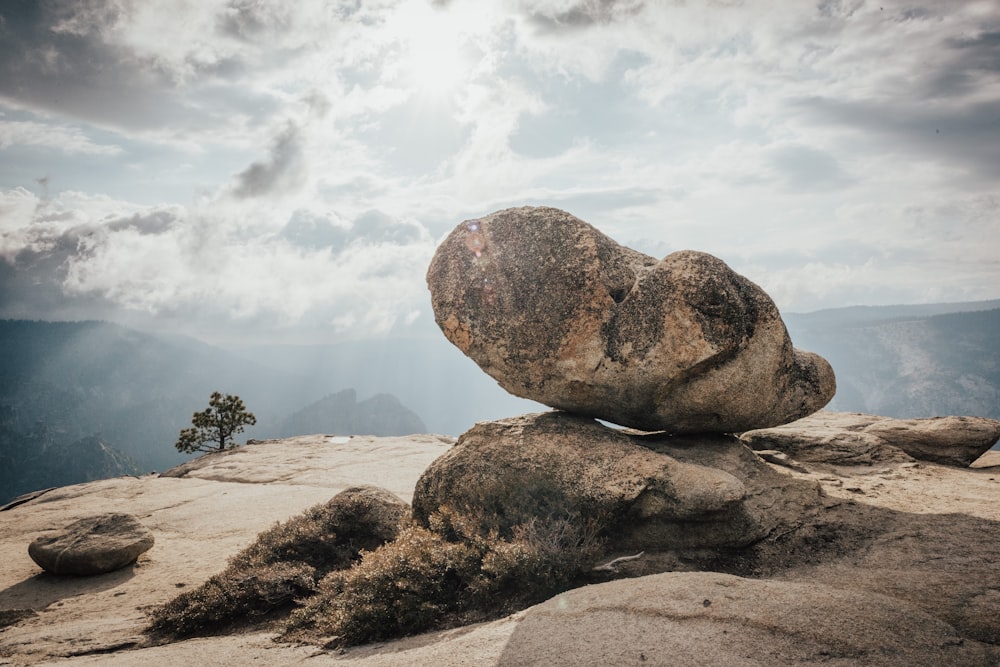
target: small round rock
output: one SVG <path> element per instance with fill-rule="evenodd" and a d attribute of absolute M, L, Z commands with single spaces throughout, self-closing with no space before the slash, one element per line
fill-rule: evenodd
<path fill-rule="evenodd" d="M 78 520 L 57 533 L 36 538 L 28 547 L 29 555 L 35 563 L 48 572 L 55 574 L 85 576 L 105 573 L 123 568 L 135 562 L 139 555 L 149 550 L 154 544 L 153 534 L 133 515 L 122 513 L 107 513 Z"/>

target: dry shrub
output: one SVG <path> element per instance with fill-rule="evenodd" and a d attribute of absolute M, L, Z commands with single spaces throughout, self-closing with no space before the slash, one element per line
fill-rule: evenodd
<path fill-rule="evenodd" d="M 320 592 L 304 609 L 293 613 L 285 638 L 314 640 L 320 637 L 332 637 L 331 644 L 342 646 L 390 639 L 445 625 L 460 614 L 466 600 L 465 590 L 478 569 L 479 554 L 471 545 L 445 541 L 438 535 L 426 529 L 414 526 L 403 531 L 398 539 L 362 556 L 362 560 L 349 570 L 330 573 L 320 584 Z"/>
<path fill-rule="evenodd" d="M 148 631 L 157 635 L 174 638 L 211 634 L 289 612 L 299 600 L 317 592 L 317 581 L 331 571 L 348 567 L 359 558 L 363 549 L 371 550 L 396 537 L 406 520 L 407 505 L 387 491 L 373 487 L 353 487 L 337 495 L 327 503 L 316 506 L 259 534 L 255 542 L 232 558 L 224 571 L 212 577 L 197 589 L 183 593 L 152 612 Z"/>
<path fill-rule="evenodd" d="M 238 623 L 249 624 L 263 619 L 277 611 L 289 608 L 295 599 L 315 593 L 315 569 L 300 563 L 280 563 L 258 566 L 239 572 L 228 569 L 221 574 L 212 577 L 197 589 L 183 593 L 154 611 L 148 631 L 161 636 L 182 637 L 211 634 L 232 627 Z"/>
<path fill-rule="evenodd" d="M 272 563 L 299 562 L 307 564 L 320 571 L 321 576 L 330 570 L 348 567 L 357 559 L 362 548 L 370 550 L 396 537 L 408 513 L 407 505 L 388 492 L 374 487 L 354 487 L 339 494 L 326 503 L 315 506 L 298 515 L 259 534 L 255 542 L 230 560 L 230 569 L 240 570 Z"/>
<path fill-rule="evenodd" d="M 595 533 L 584 530 L 570 518 L 531 519 L 511 529 L 511 538 L 501 537 L 497 527 L 483 533 L 481 519 L 445 507 L 431 516 L 429 529 L 415 526 L 404 530 L 396 541 L 362 554 L 361 560 L 350 569 L 331 573 L 319 584 L 320 591 L 305 608 L 292 614 L 284 638 L 309 641 L 325 641 L 328 646 L 344 646 L 391 639 L 411 634 L 494 618 L 533 604 L 571 587 L 591 565 L 600 545 Z"/>
<path fill-rule="evenodd" d="M 588 515 L 562 493 L 560 485 L 542 476 L 520 475 L 481 486 L 483 504 L 463 503 L 457 508 L 441 507 L 428 518 L 428 526 L 404 526 L 406 505 L 385 492 L 386 497 L 365 493 L 333 500 L 260 534 L 256 542 L 233 558 L 226 569 L 195 590 L 183 594 L 154 611 L 150 631 L 161 636 L 180 637 L 212 633 L 288 612 L 298 603 L 306 605 L 291 615 L 283 638 L 343 646 L 390 639 L 434 629 L 494 618 L 543 600 L 578 583 L 599 554 L 599 521 Z"/>
<path fill-rule="evenodd" d="M 512 539 L 493 542 L 482 558 L 482 574 L 477 592 L 485 604 L 491 599 L 502 599 L 509 610 L 526 607 L 546 599 L 573 586 L 584 572 L 589 571 L 599 554 L 601 543 L 592 524 L 576 524 L 567 519 L 534 519 L 515 527 Z"/>

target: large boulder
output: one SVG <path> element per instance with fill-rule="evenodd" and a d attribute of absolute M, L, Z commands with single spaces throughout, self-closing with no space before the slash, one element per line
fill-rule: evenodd
<path fill-rule="evenodd" d="M 692 251 L 674 252 L 660 261 L 622 246 L 578 218 L 558 209 L 525 207 L 505 210 L 460 224 L 439 247 L 426 274 L 436 320 L 446 337 L 512 394 L 562 409 L 649 431 L 663 430 L 675 433 L 738 432 L 790 422 L 820 409 L 835 393 L 835 377 L 829 364 L 817 355 L 794 349 L 775 305 L 763 290 L 711 255 Z"/>
<path fill-rule="evenodd" d="M 120 569 L 135 562 L 140 555 L 150 549 L 154 543 L 154 536 L 134 515 L 121 513 L 108 513 L 82 519 L 53 534 L 38 537 L 29 544 L 28 555 L 41 567 L 52 574 L 81 576 L 100 574 Z"/>
<path fill-rule="evenodd" d="M 772 428 L 751 430 L 742 434 L 741 438 L 756 450 L 778 450 L 801 462 L 826 463 L 838 465 L 870 465 L 919 459 L 959 467 L 967 467 L 993 446 L 1000 438 L 1000 421 L 981 417 L 954 416 L 917 419 L 897 419 L 868 414 L 821 411 L 797 421 Z"/>
<path fill-rule="evenodd" d="M 492 522 L 502 531 L 535 519 L 571 519 L 607 538 L 614 550 L 666 551 L 741 547 L 762 539 L 779 525 L 795 523 L 821 502 L 818 485 L 775 472 L 734 436 L 713 433 L 696 436 L 634 433 L 613 429 L 585 417 L 559 412 L 549 412 L 478 424 L 459 438 L 457 444 L 428 467 L 415 486 L 413 505 L 414 519 L 427 526 L 433 513 L 444 507 Z"/>

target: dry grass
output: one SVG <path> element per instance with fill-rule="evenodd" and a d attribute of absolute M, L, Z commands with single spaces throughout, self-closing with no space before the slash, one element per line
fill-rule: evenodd
<path fill-rule="evenodd" d="M 595 535 L 582 530 L 571 518 L 532 519 L 511 529 L 511 538 L 502 538 L 496 529 L 483 533 L 480 519 L 444 507 L 430 518 L 431 529 L 415 526 L 405 529 L 397 540 L 362 554 L 361 560 L 350 569 L 331 573 L 319 585 L 320 592 L 290 618 L 284 638 L 321 643 L 335 647 L 387 640 L 421 632 L 495 618 L 534 604 L 573 586 L 592 565 L 600 544 Z"/>
<path fill-rule="evenodd" d="M 197 589 L 183 593 L 152 612 L 148 632 L 162 637 L 175 638 L 213 634 L 243 626 L 290 612 L 298 600 L 309 597 L 318 591 L 318 581 L 331 571 L 350 567 L 364 549 L 373 549 L 397 536 L 406 519 L 407 505 L 387 492 L 362 487 L 345 491 L 332 499 L 261 533 L 254 543 L 232 558 L 224 571 L 212 577 Z"/>

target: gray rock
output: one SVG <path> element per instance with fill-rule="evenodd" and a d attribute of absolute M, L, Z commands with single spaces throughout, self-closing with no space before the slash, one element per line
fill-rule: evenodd
<path fill-rule="evenodd" d="M 56 534 L 38 537 L 28 546 L 28 552 L 33 561 L 49 573 L 64 575 L 93 575 L 114 571 L 135 562 L 138 556 L 150 549 L 154 543 L 154 536 L 134 515 L 119 513 L 109 513 L 78 520 Z"/>
<path fill-rule="evenodd" d="M 534 518 L 568 518 L 597 530 L 617 550 L 669 551 L 673 550 L 740 547 L 761 539 L 780 523 L 798 521 L 819 499 L 818 485 L 775 472 L 733 436 L 718 434 L 687 436 L 630 433 L 606 427 L 590 419 L 557 411 L 478 424 L 460 437 L 456 445 L 427 468 L 416 484 L 413 500 L 414 518 L 424 526 L 439 507 L 449 507 L 482 518 L 501 517 L 501 531 Z"/>
<path fill-rule="evenodd" d="M 427 275 L 435 317 L 446 337 L 512 394 L 562 409 L 641 429 L 681 433 L 742 431 L 785 423 L 819 410 L 835 393 L 835 377 L 828 363 L 817 355 L 794 349 L 775 305 L 760 288 L 711 255 L 690 251 L 676 252 L 659 261 L 618 244 L 588 224 L 558 209 L 525 207 L 505 210 L 459 225 L 438 248 Z"/>
<path fill-rule="evenodd" d="M 797 421 L 776 427 L 745 432 L 740 437 L 755 450 L 780 450 L 799 462 L 827 463 L 837 465 L 869 465 L 910 461 L 917 459 L 959 467 L 967 467 L 993 446 L 1000 437 L 1000 421 L 978 417 L 942 417 L 902 420 L 867 414 L 821 411 Z"/>

